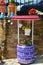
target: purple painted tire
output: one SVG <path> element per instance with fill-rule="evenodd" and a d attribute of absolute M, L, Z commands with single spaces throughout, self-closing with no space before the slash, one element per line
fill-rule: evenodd
<path fill-rule="evenodd" d="M 17 56 L 18 62 L 24 64 L 28 64 L 34 62 L 35 58 L 34 60 L 34 45 L 30 46 L 23 46 L 17 45 Z"/>

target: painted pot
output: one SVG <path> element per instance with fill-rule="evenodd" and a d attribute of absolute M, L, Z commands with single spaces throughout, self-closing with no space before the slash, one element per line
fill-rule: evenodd
<path fill-rule="evenodd" d="M 17 45 L 17 58 L 19 63 L 24 64 L 28 64 L 33 63 L 35 59 L 34 56 L 34 45 L 30 46 L 23 46 Z"/>

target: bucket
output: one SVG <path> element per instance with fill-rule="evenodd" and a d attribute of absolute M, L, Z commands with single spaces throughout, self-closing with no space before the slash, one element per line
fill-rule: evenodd
<path fill-rule="evenodd" d="M 35 59 L 34 56 L 34 45 L 28 46 L 23 46 L 17 45 L 17 58 L 19 63 L 24 64 L 28 64 L 33 63 Z"/>

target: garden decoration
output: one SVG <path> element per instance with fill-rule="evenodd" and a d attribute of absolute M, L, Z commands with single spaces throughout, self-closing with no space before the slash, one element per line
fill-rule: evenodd
<path fill-rule="evenodd" d="M 16 6 L 14 2 L 14 0 L 9 0 L 8 11 L 8 15 L 10 18 L 15 15 L 16 15 Z"/>
<path fill-rule="evenodd" d="M 28 14 L 32 14 L 35 15 L 36 13 L 36 9 L 33 8 L 29 10 Z"/>
<path fill-rule="evenodd" d="M 9 18 L 12 18 L 14 15 L 13 11 L 12 13 L 11 11 Z"/>
<path fill-rule="evenodd" d="M 25 35 L 26 36 L 30 36 L 31 30 L 30 25 L 30 21 L 28 22 L 27 20 L 27 26 L 26 26 L 24 31 Z M 28 26 L 28 24 L 29 24 L 29 25 Z"/>
<path fill-rule="evenodd" d="M 26 29 L 25 28 L 25 26 L 22 26 L 22 30 Z"/>
<path fill-rule="evenodd" d="M 39 16 L 36 16 L 40 14 L 41 11 L 41 14 L 43 14 L 43 4 L 41 4 L 43 1 L 40 2 L 40 3 L 38 3 L 38 5 L 37 4 L 27 4 L 26 6 L 24 2 L 24 5 L 22 6 L 20 5 L 21 6 L 20 9 L 18 11 L 16 11 L 16 5 L 14 4 L 14 0 L 10 0 L 9 5 L 8 5 L 8 17 L 9 17 L 9 19 L 12 18 L 12 20 L 16 20 L 17 21 L 17 25 L 18 25 L 18 45 L 17 45 L 17 59 L 18 59 L 18 61 L 20 64 L 28 64 L 34 62 L 35 58 L 34 58 L 34 20 L 39 20 Z M 25 33 L 25 36 L 28 36 L 29 37 L 32 30 L 32 40 L 29 39 L 26 39 L 20 42 L 20 38 L 19 39 L 20 35 L 19 35 L 19 29 L 21 29 L 19 28 L 19 22 L 20 22 L 20 20 L 23 20 L 24 23 L 24 20 L 29 20 L 29 21 L 32 21 L 32 29 L 31 28 L 25 28 L 25 27 L 23 29 Z M 5 12 L 6 12 L 6 3 L 3 0 L 0 0 L 0 12 L 1 12 L 0 19 L 5 17 Z M 7 44 L 6 44 L 6 40 L 4 41 L 5 42 L 5 49 L 4 49 L 4 53 L 6 53 L 5 56 L 6 56 L 7 52 L 6 52 L 7 49 L 6 47 Z M 7 30 L 7 32 L 6 32 L 6 37 L 8 33 L 7 33 L 9 31 Z M 14 16 L 14 15 L 19 15 L 19 16 Z M 0 40 L 2 44 L 2 42 L 0 37 Z M 0 55 L 0 60 L 2 56 Z M 1 32 L 0 33 L 2 32 L 2 29 L 0 30 Z M 4 5 L 4 7 L 2 5 Z M 21 14 L 22 16 L 20 16 Z M 20 27 L 22 27 L 22 25 Z M 8 27 L 6 29 L 8 29 Z M 1 55 L 2 53 L 0 53 Z M 21 5 L 21 2 L 20 2 Z M 7 27 L 7 24 L 6 24 Z M 36 14 L 38 14 L 36 15 Z M 24 16 L 24 15 L 26 15 Z M 20 0 L 21 1 L 21 0 Z M 3 3 L 4 3 L 4 4 Z M 40 6 L 40 7 L 39 6 Z M 31 15 L 30 15 L 31 14 Z M 34 14 L 35 14 L 35 15 Z M 12 23 L 11 23 L 12 24 Z M 2 27 L 1 27 L 2 28 Z M 2 34 L 1 34 L 2 35 Z"/>
<path fill-rule="evenodd" d="M 23 26 L 22 24 L 22 30 L 24 31 L 25 35 L 30 36 L 31 31 L 30 27 L 26 26 Z"/>
<path fill-rule="evenodd" d="M 3 13 L 0 14 L 0 19 L 4 19 L 5 18 L 5 14 Z"/>
<path fill-rule="evenodd" d="M 4 19 L 6 11 L 6 3 L 2 0 L 0 0 L 0 19 Z M 4 7 L 3 8 L 3 6 L 4 6 Z"/>
<path fill-rule="evenodd" d="M 20 11 L 17 11 L 17 15 L 27 15 L 31 14 L 38 15 L 43 15 L 43 1 L 39 1 L 41 2 L 35 4 L 31 4 L 23 5 L 20 9 Z M 19 4 L 19 6 L 20 6 L 20 5 Z M 38 12 L 37 13 L 37 11 L 38 11 Z M 40 12 L 39 13 L 39 11 L 40 11 Z"/>
<path fill-rule="evenodd" d="M 30 15 L 30 16 L 14 16 L 12 17 L 12 20 L 17 20 L 17 24 L 18 24 L 18 45 L 17 45 L 17 59 L 18 59 L 18 61 L 20 64 L 30 64 L 30 63 L 33 63 L 35 61 L 34 54 L 36 53 L 34 52 L 34 20 L 39 20 L 39 16 L 36 16 L 36 15 Z M 20 31 L 20 28 L 24 31 L 25 30 L 25 26 L 23 27 L 23 24 L 22 27 L 19 28 L 19 25 L 20 23 L 19 22 L 23 20 L 23 23 L 25 20 L 28 20 L 28 22 L 32 21 L 32 29 L 31 30 L 32 30 L 32 40 L 26 39 L 20 42 L 20 35 L 19 34 L 21 33 L 19 31 Z M 29 29 L 30 29 L 30 26 L 29 26 Z M 27 22 L 27 21 L 26 21 Z M 23 27 L 23 28 L 22 28 Z M 27 35 L 26 35 L 27 36 Z M 30 35 L 29 36 L 30 36 Z"/>
<path fill-rule="evenodd" d="M 2 0 L 0 0 L 0 18 L 4 18 L 5 17 L 6 9 L 6 3 Z"/>
<path fill-rule="evenodd" d="M 31 15 L 33 14 L 34 15 L 38 14 L 36 15 L 43 15 L 43 12 L 39 11 L 34 8 L 30 9 L 28 12 L 28 14 L 32 14 Z"/>
<path fill-rule="evenodd" d="M 30 28 L 26 29 L 25 27 L 25 34 L 26 36 L 30 36 L 31 30 Z"/>
<path fill-rule="evenodd" d="M 28 64 L 28 63 L 31 63 L 34 62 L 35 59 L 34 59 L 34 44 L 32 44 L 32 41 L 28 39 L 26 39 L 20 42 L 20 39 L 18 38 L 18 41 L 19 42 L 17 46 L 17 59 L 18 59 L 18 61 L 20 64 Z M 25 31 L 25 36 L 27 37 L 27 36 L 30 36 L 30 31 L 29 30 L 30 30 L 30 27 L 28 28 L 28 27 L 25 27 L 23 30 Z M 18 34 L 19 35 L 19 33 Z M 18 27 L 19 28 L 19 27 Z M 18 32 L 19 32 L 19 31 Z M 19 36 L 18 36 L 19 37 Z"/>

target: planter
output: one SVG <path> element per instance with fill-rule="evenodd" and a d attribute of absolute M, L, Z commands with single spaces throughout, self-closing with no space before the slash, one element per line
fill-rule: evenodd
<path fill-rule="evenodd" d="M 28 46 L 23 45 L 25 46 L 23 46 L 17 45 L 17 58 L 19 63 L 24 64 L 28 64 L 33 63 L 35 59 L 34 58 L 34 45 Z"/>

